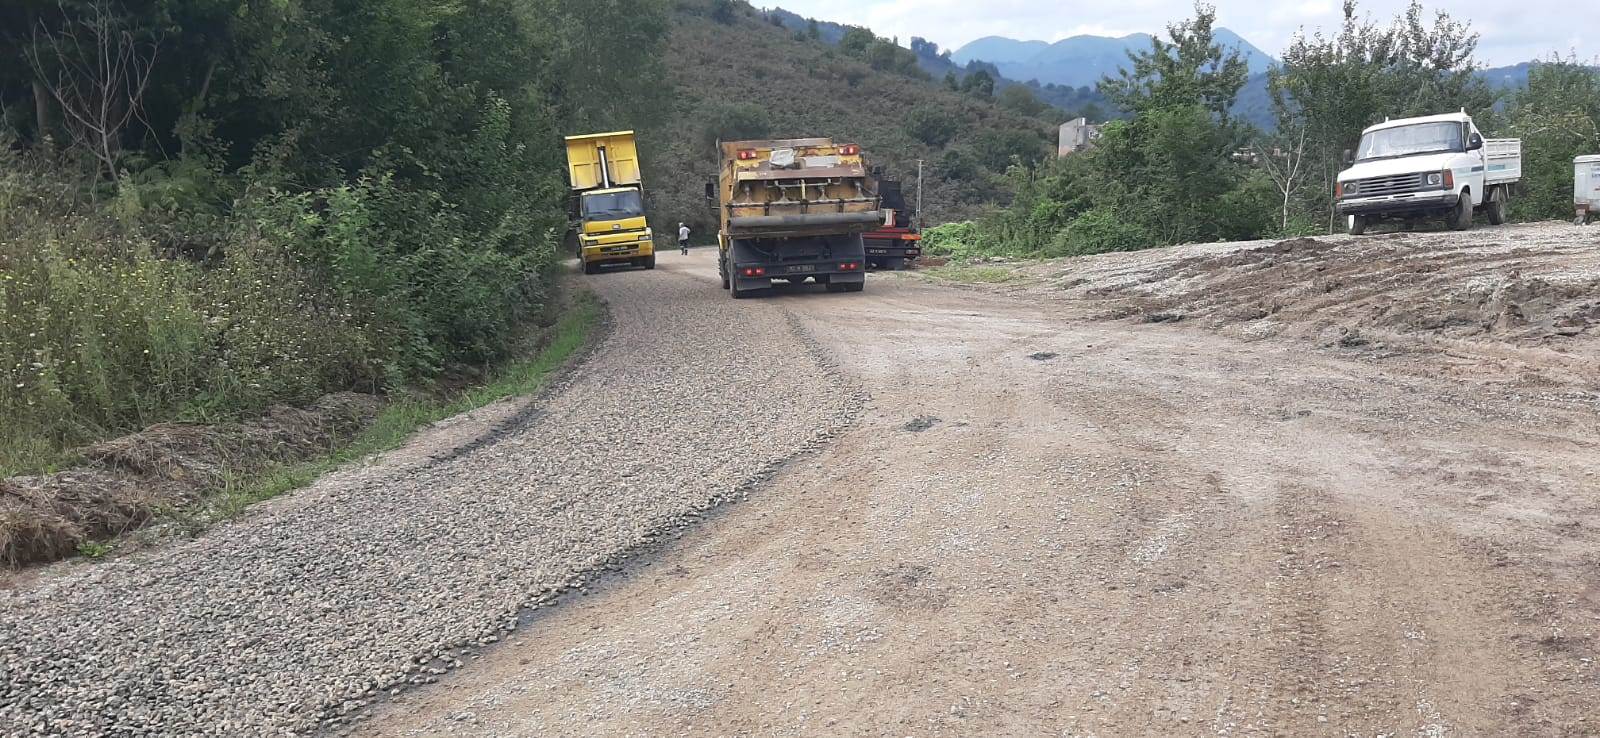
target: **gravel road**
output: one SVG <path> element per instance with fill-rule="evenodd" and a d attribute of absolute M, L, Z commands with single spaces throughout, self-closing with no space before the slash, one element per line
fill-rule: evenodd
<path fill-rule="evenodd" d="M 513 628 L 523 607 L 544 601 L 635 548 L 699 517 L 709 507 L 834 434 L 855 416 L 863 397 L 831 368 L 785 307 L 774 303 L 737 304 L 694 281 L 647 272 L 606 274 L 589 281 L 611 305 L 614 331 L 566 385 L 536 400 L 502 403 L 426 431 L 405 447 L 366 465 L 350 467 L 193 540 L 102 564 L 58 566 L 0 593 L 0 735 L 296 734 L 355 719 L 366 702 L 405 684 L 431 682 Z"/>
<path fill-rule="evenodd" d="M 591 596 L 547 610 L 469 667 L 382 705 L 360 731 L 372 735 L 921 735 L 1600 735 L 1600 399 L 1589 301 L 1566 290 L 1594 264 L 1592 232 L 1536 226 L 1312 244 L 1185 247 L 1031 266 L 1043 278 L 972 290 L 933 286 L 904 275 L 873 275 L 862 295 L 780 294 L 756 303 L 791 310 L 873 397 L 855 426 L 815 457 L 796 463 L 683 539 L 595 584 Z M 719 298 L 712 258 L 663 259 L 664 278 L 695 278 Z M 1405 318 L 1408 288 L 1423 312 L 1479 313 L 1489 328 Z M 1340 324 L 1372 334 L 1368 341 L 1326 341 Z M 1390 300 L 1375 294 L 1360 265 L 1382 273 Z M 1147 310 L 1181 311 L 1183 320 L 1147 320 Z"/>

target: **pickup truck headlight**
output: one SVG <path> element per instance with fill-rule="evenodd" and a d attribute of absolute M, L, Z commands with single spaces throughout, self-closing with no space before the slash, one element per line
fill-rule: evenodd
<path fill-rule="evenodd" d="M 1443 185 L 1443 174 L 1436 172 L 1425 175 L 1426 185 L 1434 187 L 1438 187 Z"/>

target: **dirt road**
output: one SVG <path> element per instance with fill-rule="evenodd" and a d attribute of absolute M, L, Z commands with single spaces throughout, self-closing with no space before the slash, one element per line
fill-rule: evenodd
<path fill-rule="evenodd" d="M 987 289 L 954 289 L 904 275 L 874 275 L 863 295 L 779 294 L 764 303 L 788 309 L 872 398 L 857 426 L 817 456 L 796 463 L 683 538 L 551 609 L 437 684 L 400 694 L 362 728 L 371 735 L 1592 735 L 1600 732 L 1596 630 L 1600 625 L 1600 389 L 1596 376 L 1596 239 L 1542 226 L 1433 236 L 1197 247 L 1027 267 L 1018 281 Z M 713 258 L 666 256 L 656 274 L 609 274 L 593 282 L 615 301 L 646 280 L 690 280 L 716 291 Z M 1472 307 L 1488 318 L 1429 321 L 1429 313 Z"/>

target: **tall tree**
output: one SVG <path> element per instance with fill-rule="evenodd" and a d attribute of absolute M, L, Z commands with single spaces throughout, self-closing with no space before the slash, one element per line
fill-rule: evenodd
<path fill-rule="evenodd" d="M 1507 112 L 1509 134 L 1523 138 L 1523 195 L 1512 200 L 1513 216 L 1520 218 L 1564 218 L 1572 214 L 1572 161 L 1575 156 L 1600 152 L 1600 70 L 1569 57 L 1536 64 L 1530 72 L 1527 86 L 1516 93 Z"/>
<path fill-rule="evenodd" d="M 1128 53 L 1132 67 L 1121 70 L 1116 78 L 1105 78 L 1099 85 L 1100 92 L 1123 110 L 1139 114 L 1179 104 L 1198 103 L 1220 118 L 1225 118 L 1248 74 L 1248 65 L 1237 51 L 1225 51 L 1216 41 L 1214 31 L 1215 7 L 1197 3 L 1194 18 L 1168 26 L 1169 41 L 1153 37 L 1149 50 Z"/>

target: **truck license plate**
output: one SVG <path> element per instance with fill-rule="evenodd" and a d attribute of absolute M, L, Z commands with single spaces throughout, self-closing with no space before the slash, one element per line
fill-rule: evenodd
<path fill-rule="evenodd" d="M 815 265 L 807 264 L 801 265 L 791 265 L 786 268 L 786 273 L 807 273 L 816 271 Z"/>

